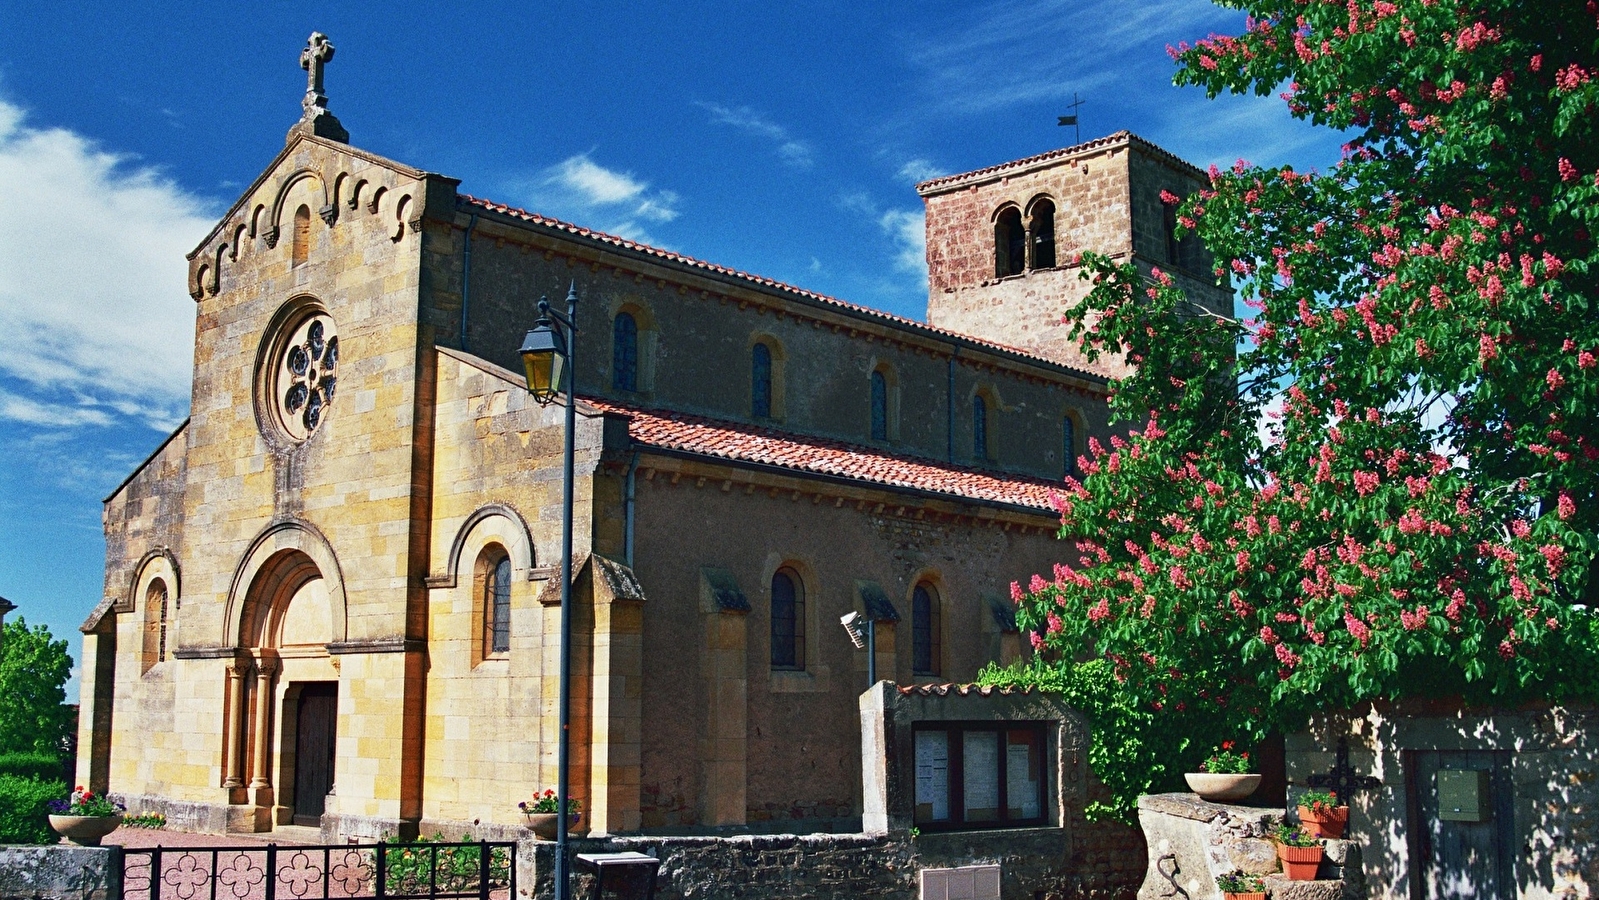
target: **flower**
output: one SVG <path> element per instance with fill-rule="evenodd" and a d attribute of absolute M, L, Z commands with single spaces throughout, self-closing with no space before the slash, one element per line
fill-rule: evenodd
<path fill-rule="evenodd" d="M 541 814 L 554 814 L 559 812 L 559 806 L 557 794 L 553 789 L 546 789 L 541 792 L 535 791 L 531 800 L 518 802 L 518 808 L 524 815 Z M 567 802 L 568 815 L 572 815 L 581 810 L 581 802 L 573 798 L 568 797 Z"/>

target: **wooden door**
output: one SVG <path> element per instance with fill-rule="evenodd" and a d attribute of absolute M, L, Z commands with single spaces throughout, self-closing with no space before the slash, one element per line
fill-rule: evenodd
<path fill-rule="evenodd" d="M 1409 847 L 1411 858 L 1411 895 L 1414 900 L 1515 900 L 1517 893 L 1514 871 L 1514 811 L 1508 751 L 1410 751 L 1407 755 L 1407 805 L 1409 809 Z M 1472 822 L 1442 820 L 1439 815 L 1438 776 L 1439 770 L 1476 770 L 1488 772 L 1484 820 Z"/>
<path fill-rule="evenodd" d="M 303 687 L 298 703 L 296 734 L 297 743 L 295 761 L 294 820 L 295 825 L 320 826 L 326 796 L 334 787 L 334 760 L 337 714 L 337 683 L 314 683 Z"/>

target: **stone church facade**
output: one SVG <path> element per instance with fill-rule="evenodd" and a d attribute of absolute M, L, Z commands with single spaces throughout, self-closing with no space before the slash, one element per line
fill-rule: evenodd
<path fill-rule="evenodd" d="M 573 789 L 594 831 L 859 830 L 862 812 L 859 698 L 867 666 L 836 622 L 853 609 L 878 620 L 878 673 L 900 683 L 970 680 L 984 663 L 1029 652 L 1012 617 L 1007 588 L 1063 558 L 1049 496 L 1093 437 L 1107 439 L 1107 363 L 1090 367 L 1067 342 L 1058 314 L 1083 293 L 1073 254 L 1091 248 L 1213 282 L 1203 252 L 1171 240 L 1158 193 L 1196 190 L 1201 172 L 1128 133 L 925 184 L 930 276 L 929 322 L 916 322 L 467 195 L 454 180 L 360 151 L 309 91 L 306 116 L 283 149 L 190 256 L 189 288 L 198 309 L 191 417 L 105 501 L 106 596 L 85 624 L 78 780 L 196 830 L 261 832 L 299 822 L 334 838 L 518 824 L 516 801 L 555 783 L 562 409 L 532 403 L 518 370 L 517 349 L 541 296 L 577 291 Z M 1227 291 L 1209 287 L 1216 308 L 1231 310 Z"/>

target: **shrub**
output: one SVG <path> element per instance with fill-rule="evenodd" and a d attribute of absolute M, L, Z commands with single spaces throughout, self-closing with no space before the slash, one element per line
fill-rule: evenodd
<path fill-rule="evenodd" d="M 67 785 L 61 781 L 17 777 L 12 775 L 0 775 L 0 844 L 52 844 L 58 839 L 47 823 L 48 803 L 66 793 Z"/>
<path fill-rule="evenodd" d="M 66 774 L 60 757 L 54 753 L 34 751 L 14 751 L 0 753 L 0 776 L 10 776 L 28 779 L 54 781 L 63 779 Z"/>

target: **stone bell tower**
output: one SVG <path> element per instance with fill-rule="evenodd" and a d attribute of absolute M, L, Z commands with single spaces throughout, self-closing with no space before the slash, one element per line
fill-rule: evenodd
<path fill-rule="evenodd" d="M 1062 313 L 1085 297 L 1091 284 L 1079 278 L 1078 254 L 1088 249 L 1171 273 L 1196 301 L 1231 316 L 1231 292 L 1216 283 L 1211 256 L 1195 238 L 1175 239 L 1175 210 L 1160 200 L 1162 190 L 1183 197 L 1209 183 L 1202 170 L 1126 131 L 1075 146 L 917 185 L 925 204 L 929 276 L 928 323 L 986 339 L 1073 366 L 1113 376 L 1127 372 L 1123 362 L 1104 357 L 1092 365 L 1085 360 L 1061 320 Z"/>

